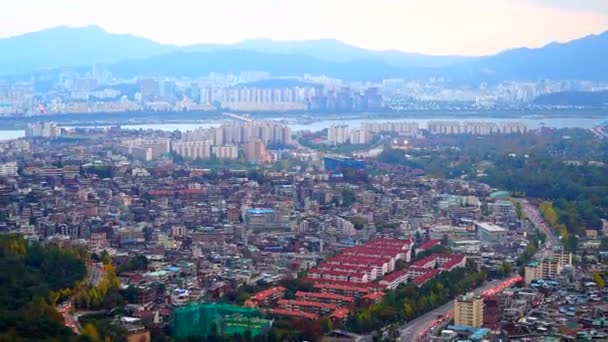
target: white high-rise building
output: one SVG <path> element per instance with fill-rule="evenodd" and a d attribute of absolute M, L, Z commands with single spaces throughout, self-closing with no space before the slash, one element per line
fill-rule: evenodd
<path fill-rule="evenodd" d="M 238 147 L 235 145 L 227 145 L 223 146 L 213 146 L 211 151 L 212 155 L 218 158 L 219 159 L 237 159 L 238 157 Z"/>
<path fill-rule="evenodd" d="M 349 138 L 349 132 L 350 134 L 349 126 L 347 125 L 332 125 L 328 130 L 328 142 L 331 144 L 343 144 L 347 142 Z"/>
<path fill-rule="evenodd" d="M 9 162 L 1 164 L 0 165 L 0 176 L 7 177 L 13 177 L 17 176 L 18 169 L 17 162 Z"/>
<path fill-rule="evenodd" d="M 349 139 L 351 144 L 365 144 L 369 143 L 369 134 L 366 130 L 362 129 L 355 129 L 357 130 L 352 130 L 350 133 L 350 137 Z"/>
<path fill-rule="evenodd" d="M 26 132 L 26 137 L 38 137 L 49 138 L 61 136 L 61 129 L 55 123 L 51 122 L 36 122 L 28 125 Z"/>
<path fill-rule="evenodd" d="M 211 149 L 213 145 L 213 141 L 209 140 L 201 140 L 199 141 L 176 141 L 171 143 L 172 152 L 187 159 L 206 159 L 211 157 Z"/>

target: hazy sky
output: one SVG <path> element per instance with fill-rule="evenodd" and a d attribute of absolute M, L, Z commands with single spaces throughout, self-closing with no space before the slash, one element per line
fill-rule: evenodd
<path fill-rule="evenodd" d="M 436 54 L 464 54 L 469 55 L 488 54 L 509 48 L 522 46 L 537 47 L 552 41 L 565 41 L 589 34 L 608 30 L 608 0 L 0 0 L 0 38 L 57 26 L 71 26 L 98 25 L 111 32 L 134 34 L 165 43 L 185 44 L 200 43 L 229 43 L 252 38 L 270 38 L 278 40 L 296 40 L 326 38 L 335 38 L 350 44 L 372 49 L 389 49 Z"/>

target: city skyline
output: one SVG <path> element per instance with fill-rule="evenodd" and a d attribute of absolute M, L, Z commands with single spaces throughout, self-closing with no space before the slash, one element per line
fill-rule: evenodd
<path fill-rule="evenodd" d="M 182 45 L 199 44 L 229 44 L 251 39 L 269 39 L 281 41 L 296 41 L 318 39 L 335 39 L 360 47 L 375 50 L 394 50 L 439 55 L 487 55 L 518 47 L 540 47 L 554 41 L 563 42 L 591 34 L 597 34 L 608 30 L 608 4 L 595 0 L 578 1 L 574 4 L 568 1 L 524 0 L 509 1 L 499 0 L 488 2 L 476 0 L 448 1 L 434 0 L 429 1 L 359 0 L 346 2 L 341 0 L 327 1 L 316 0 L 301 2 L 286 0 L 233 0 L 218 2 L 183 0 L 170 4 L 164 1 L 146 2 L 138 0 L 126 2 L 93 0 L 85 2 L 70 0 L 49 1 L 28 0 L 13 3 L 0 14 L 0 37 L 4 38 L 59 26 L 78 27 L 96 25 L 112 33 L 124 33 L 151 39 L 161 43 Z"/>

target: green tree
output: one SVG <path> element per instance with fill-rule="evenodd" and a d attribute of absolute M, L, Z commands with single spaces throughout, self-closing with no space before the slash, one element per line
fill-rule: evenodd
<path fill-rule="evenodd" d="M 333 328 L 333 322 L 327 317 L 322 317 L 320 320 L 321 327 L 323 331 L 324 332 L 328 332 L 332 330 Z"/>
<path fill-rule="evenodd" d="M 110 265 L 112 262 L 111 255 L 110 257 L 109 253 L 105 250 L 101 252 L 100 257 L 101 260 L 104 265 Z"/>
<path fill-rule="evenodd" d="M 601 273 L 597 272 L 594 272 L 593 275 L 593 279 L 596 284 L 597 284 L 598 288 L 603 289 L 605 286 L 605 281 Z"/>

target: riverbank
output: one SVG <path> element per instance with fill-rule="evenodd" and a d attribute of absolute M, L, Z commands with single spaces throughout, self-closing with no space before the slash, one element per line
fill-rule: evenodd
<path fill-rule="evenodd" d="M 265 112 L 249 113 L 252 118 L 263 119 L 284 120 L 292 124 L 312 124 L 324 121 L 332 121 L 339 122 L 357 120 L 406 120 L 410 119 L 421 120 L 437 119 L 466 120 L 508 119 L 512 121 L 516 120 L 541 119 L 545 120 L 564 119 L 595 119 L 600 120 L 608 118 L 608 111 L 597 109 L 578 109 L 574 110 L 498 110 L 455 111 L 435 110 L 401 111 L 392 111 L 357 113 Z M 64 126 L 88 127 L 93 126 L 170 124 L 190 124 L 215 122 L 227 119 L 219 110 L 212 112 L 135 112 L 113 113 L 91 113 L 44 115 L 0 118 L 0 130 L 24 130 L 28 123 L 39 121 L 52 121 Z"/>

